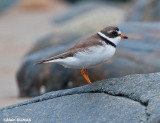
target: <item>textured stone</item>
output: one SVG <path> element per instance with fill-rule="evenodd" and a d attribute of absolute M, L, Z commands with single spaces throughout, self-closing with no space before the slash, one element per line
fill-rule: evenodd
<path fill-rule="evenodd" d="M 120 78 L 114 78 L 93 83 L 93 84 L 71 89 L 64 90 L 53 92 L 47 93 L 41 96 L 37 97 L 25 102 L 4 108 L 0 110 L 0 121 L 6 118 L 31 118 L 32 122 L 44 123 L 45 122 L 78 122 L 76 123 L 85 122 L 99 122 L 126 123 L 124 122 L 134 123 L 145 122 L 143 123 L 152 122 L 158 122 L 160 115 L 160 84 L 160 73 L 154 73 L 150 74 L 142 74 L 130 75 Z"/>

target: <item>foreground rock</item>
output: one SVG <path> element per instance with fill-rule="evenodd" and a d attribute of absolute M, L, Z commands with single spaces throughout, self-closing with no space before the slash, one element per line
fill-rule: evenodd
<path fill-rule="evenodd" d="M 84 36 L 76 33 L 62 33 L 60 34 L 50 35 L 37 43 L 30 53 L 25 59 L 22 65 L 17 74 L 18 85 L 19 87 L 19 92 L 21 97 L 26 96 L 36 96 L 41 94 L 40 91 L 41 86 L 44 86 L 45 92 L 49 92 L 49 91 L 62 89 L 75 87 L 80 86 L 86 84 L 85 80 L 83 78 L 80 74 L 79 70 L 71 69 L 66 69 L 60 65 L 54 64 L 47 64 L 43 65 L 35 66 L 34 65 L 37 61 L 51 55 L 55 55 L 60 53 L 72 46 L 80 37 Z M 159 31 L 160 33 L 160 23 L 126 23 L 118 27 L 130 38 L 127 40 L 123 40 L 118 47 L 116 54 L 110 62 L 93 69 L 90 69 L 89 73 L 92 81 L 102 80 L 102 79 L 114 77 L 120 77 L 128 74 L 139 73 L 145 73 L 156 72 L 160 71 L 160 50 L 159 48 L 160 44 L 159 39 L 160 41 Z"/>
<path fill-rule="evenodd" d="M 0 122 L 7 118 L 11 118 L 15 119 L 17 118 L 21 119 L 30 118 L 32 122 L 42 123 L 47 122 L 52 122 L 56 123 L 63 122 L 75 122 L 79 123 L 84 122 L 93 122 L 122 123 L 126 122 L 133 123 L 137 123 L 141 122 L 145 123 L 150 122 L 158 122 L 160 115 L 160 73 L 152 73 L 154 74 L 130 75 L 120 78 L 115 78 L 101 81 L 93 83 L 93 84 L 71 89 L 58 91 L 56 92 L 51 92 L 41 96 L 37 97 L 25 102 L 19 104 L 4 108 L 0 110 Z"/>

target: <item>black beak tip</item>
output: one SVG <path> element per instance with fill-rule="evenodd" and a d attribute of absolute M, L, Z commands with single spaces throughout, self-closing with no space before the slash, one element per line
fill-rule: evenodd
<path fill-rule="evenodd" d="M 124 36 L 124 39 L 128 39 L 128 37 L 126 36 Z"/>

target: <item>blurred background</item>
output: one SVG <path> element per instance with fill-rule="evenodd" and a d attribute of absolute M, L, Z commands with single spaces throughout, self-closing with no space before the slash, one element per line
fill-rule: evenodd
<path fill-rule="evenodd" d="M 125 41 L 119 45 L 119 51 L 113 59 L 106 65 L 101 66 L 95 69 L 90 69 L 90 74 L 92 81 L 95 81 L 113 77 L 120 77 L 128 74 L 157 72 L 160 70 L 158 65 L 160 60 L 159 41 L 160 38 L 159 33 L 160 31 L 158 26 L 160 18 L 160 0 L 82 0 L 0 0 L 0 76 L 0 108 L 23 101 L 47 92 L 76 87 L 81 86 L 86 84 L 85 80 L 81 77 L 79 70 L 66 69 L 59 65 L 51 64 L 38 66 L 34 66 L 34 63 L 39 60 L 49 56 L 58 54 L 62 52 L 79 40 L 92 33 L 96 32 L 105 27 L 111 25 L 118 25 L 122 31 L 130 37 L 129 41 Z"/>

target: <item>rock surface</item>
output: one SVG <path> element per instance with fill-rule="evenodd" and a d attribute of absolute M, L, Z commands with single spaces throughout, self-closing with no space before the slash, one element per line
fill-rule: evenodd
<path fill-rule="evenodd" d="M 142 74 L 130 75 L 120 78 L 115 78 L 101 81 L 93 83 L 93 84 L 71 89 L 52 92 L 43 95 L 22 103 L 4 108 L 0 110 L 0 121 L 4 121 L 7 118 L 12 118 L 16 120 L 17 118 L 21 119 L 30 118 L 32 122 L 44 123 L 45 122 L 52 122 L 56 123 L 63 122 L 65 123 L 70 122 L 70 123 L 75 122 L 79 123 L 84 122 L 88 123 L 91 122 L 124 123 L 137 123 L 142 122 L 144 123 L 151 122 L 149 123 L 158 122 L 160 115 L 160 73 L 153 73 L 151 74 Z"/>
<path fill-rule="evenodd" d="M 134 6 L 135 6 L 133 11 L 130 15 L 128 19 L 128 21 L 160 21 L 160 1 L 158 0 L 138 0 L 136 1 Z"/>
<path fill-rule="evenodd" d="M 36 96 L 41 94 L 40 91 L 41 86 L 45 86 L 45 92 L 67 88 L 70 88 L 86 84 L 85 80 L 81 77 L 79 70 L 71 69 L 66 69 L 59 65 L 55 64 L 48 64 L 36 66 L 33 66 L 37 61 L 51 55 L 58 54 L 71 47 L 77 38 L 83 37 L 84 36 L 76 33 L 63 33 L 55 36 L 50 35 L 42 40 L 33 48 L 24 61 L 17 74 L 17 78 L 19 87 L 19 92 L 21 97 L 26 96 Z M 159 34 L 160 30 L 160 23 L 126 23 L 119 26 L 123 33 L 125 33 L 130 38 L 127 40 L 123 40 L 118 47 L 116 54 L 111 61 L 107 64 L 102 65 L 89 71 L 90 77 L 92 81 L 102 80 L 102 79 L 114 77 L 120 77 L 124 75 L 136 73 L 143 73 L 158 72 L 160 69 L 159 62 L 160 64 L 160 50 L 159 48 L 160 44 L 159 42 L 160 38 Z"/>

